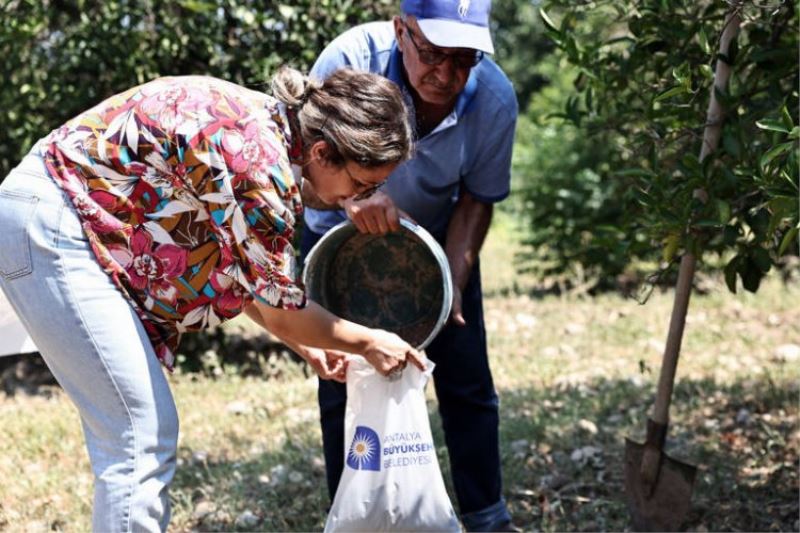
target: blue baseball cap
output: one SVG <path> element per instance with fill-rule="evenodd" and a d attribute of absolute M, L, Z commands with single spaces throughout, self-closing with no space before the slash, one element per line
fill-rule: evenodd
<path fill-rule="evenodd" d="M 482 51 L 493 55 L 494 49 L 489 29 L 489 15 L 491 7 L 491 0 L 402 0 L 401 10 L 404 14 L 414 16 L 425 37 L 433 44 L 441 47 L 468 48 Z"/>

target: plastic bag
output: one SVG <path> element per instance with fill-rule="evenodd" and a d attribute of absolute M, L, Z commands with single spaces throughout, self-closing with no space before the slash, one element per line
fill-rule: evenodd
<path fill-rule="evenodd" d="M 349 363 L 347 373 L 347 402 L 345 420 L 345 467 L 325 527 L 325 532 L 342 531 L 461 531 L 458 519 L 447 494 L 439 466 L 431 433 L 424 391 L 434 365 L 429 362 L 424 373 L 409 363 L 398 379 L 392 380 L 381 375 L 361 357 L 354 357 Z"/>

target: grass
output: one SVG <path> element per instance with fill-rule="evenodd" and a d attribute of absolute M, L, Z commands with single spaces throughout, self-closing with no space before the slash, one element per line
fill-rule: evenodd
<path fill-rule="evenodd" d="M 511 221 L 501 217 L 491 232 L 482 257 L 486 319 L 495 382 L 501 398 L 501 438 L 506 496 L 516 522 L 527 530 L 622 530 L 629 527 L 622 486 L 624 437 L 641 439 L 652 400 L 672 302 L 670 291 L 654 293 L 646 306 L 611 294 L 595 297 L 547 296 L 534 299 L 522 294 L 536 281 L 514 273 L 511 259 L 518 239 Z M 692 296 L 671 415 L 669 453 L 699 466 L 688 527 L 693 530 L 798 530 L 798 389 L 800 366 L 786 345 L 800 343 L 800 289 L 769 278 L 758 294 L 729 294 L 720 282 L 705 296 Z M 181 417 L 180 464 L 172 490 L 174 531 L 219 530 L 314 531 L 323 528 L 327 504 L 314 381 L 299 364 L 277 362 L 269 380 L 224 374 L 215 379 L 182 373 L 170 377 Z M 76 411 L 58 388 L 44 388 L 34 395 L 0 396 L 0 529 L 11 531 L 90 530 L 92 481 Z M 434 398 L 429 390 L 435 441 L 443 442 Z M 449 491 L 449 467 L 443 445 L 438 452 Z"/>

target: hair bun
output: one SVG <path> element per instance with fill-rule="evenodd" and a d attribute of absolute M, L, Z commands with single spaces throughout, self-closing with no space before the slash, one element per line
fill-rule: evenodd
<path fill-rule="evenodd" d="M 310 84 L 308 78 L 299 71 L 288 66 L 284 66 L 279 69 L 272 79 L 271 89 L 274 96 L 288 106 L 293 107 L 300 107 L 307 102 L 310 94 Z"/>

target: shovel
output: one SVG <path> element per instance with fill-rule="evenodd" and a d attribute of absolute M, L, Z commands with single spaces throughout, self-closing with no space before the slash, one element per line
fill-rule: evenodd
<path fill-rule="evenodd" d="M 643 445 L 626 438 L 625 459 L 625 487 L 628 506 L 634 531 L 675 531 L 679 530 L 689 510 L 692 490 L 696 472 L 696 467 L 675 459 L 663 452 L 668 426 L 668 413 L 675 375 L 696 260 L 692 254 L 686 254 L 682 258 L 668 336 L 662 364 L 652 418 L 648 418 L 646 439 Z"/>
<path fill-rule="evenodd" d="M 638 531 L 676 531 L 682 526 L 689 509 L 696 468 L 669 456 L 663 452 L 669 421 L 668 413 L 696 261 L 695 255 L 687 251 L 681 260 L 674 302 L 652 418 L 648 419 L 646 439 L 643 445 L 626 438 L 625 463 L 625 486 L 628 506 L 634 529 Z M 724 113 L 722 107 L 717 99 L 717 92 L 724 92 L 731 73 L 731 67 L 727 59 L 717 61 L 715 67 L 714 87 L 711 96 L 699 159 L 702 163 L 717 148 L 720 138 Z M 726 17 L 719 43 L 719 58 L 729 58 L 731 44 L 739 32 L 741 3 L 733 1 Z M 703 190 L 697 190 L 694 196 L 705 203 L 707 196 Z"/>

